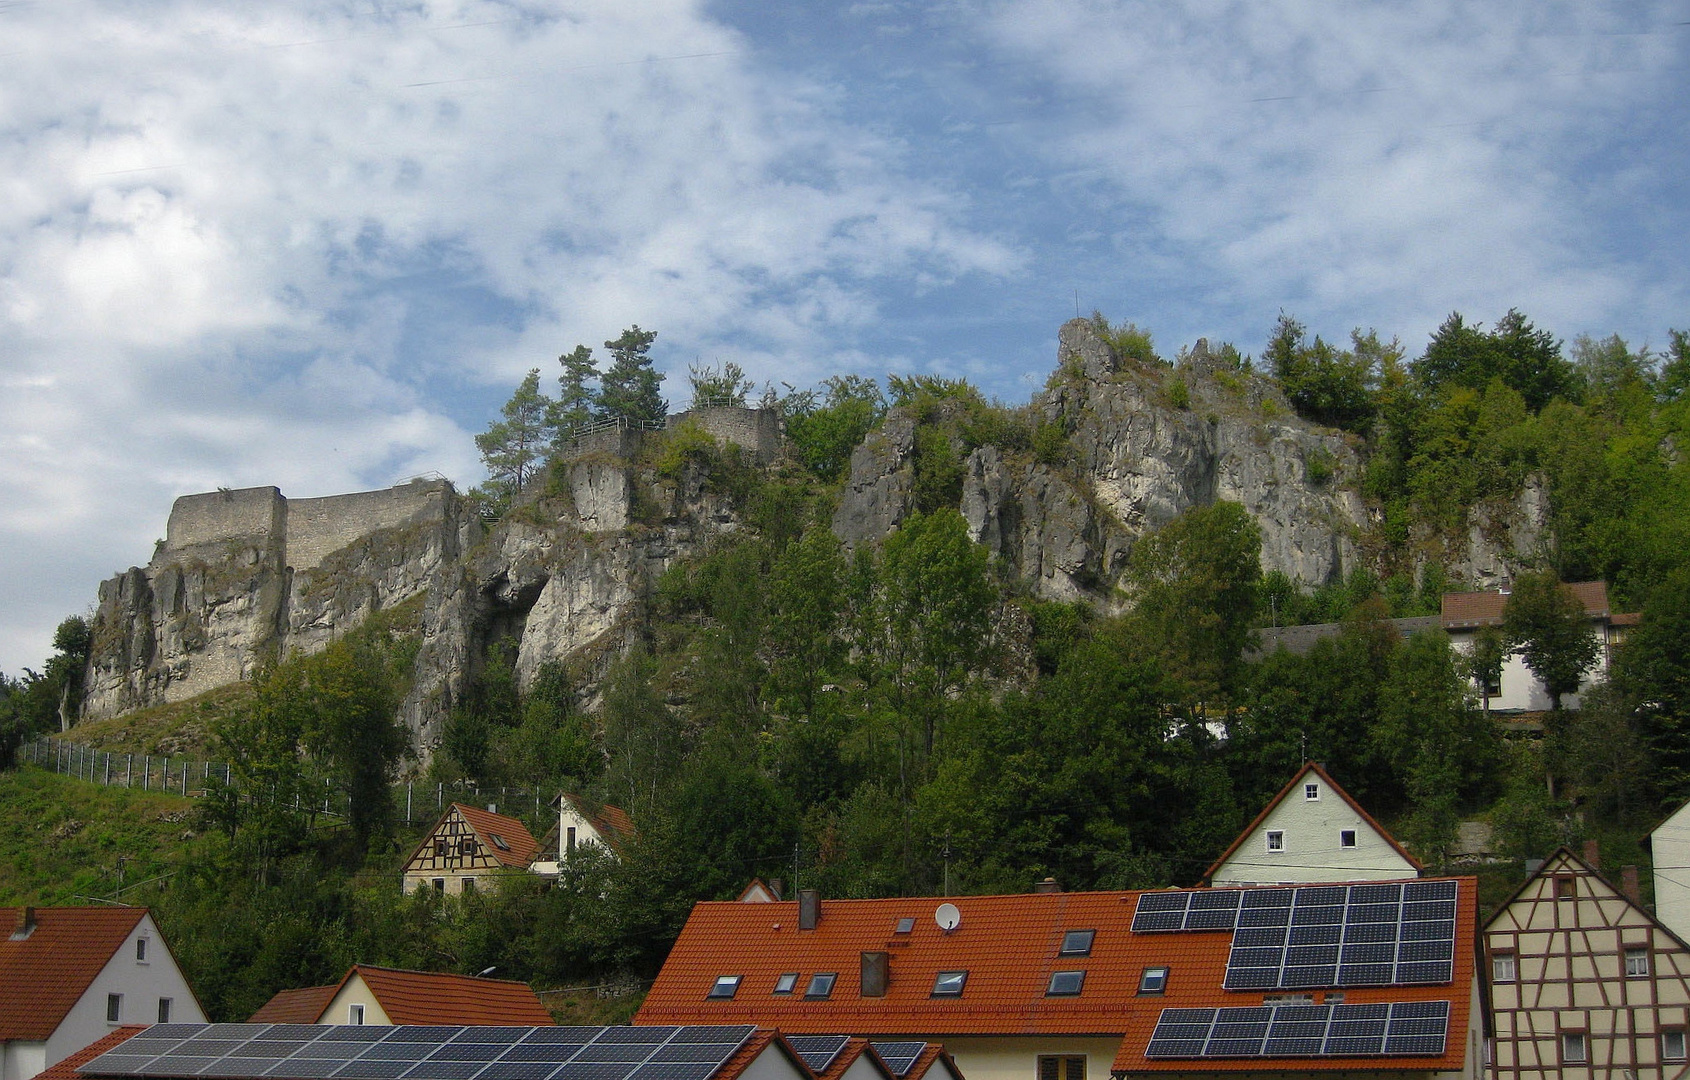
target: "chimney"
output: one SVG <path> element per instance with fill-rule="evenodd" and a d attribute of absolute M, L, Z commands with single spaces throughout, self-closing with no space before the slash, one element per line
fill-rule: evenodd
<path fill-rule="evenodd" d="M 1054 894 L 1062 892 L 1060 885 L 1053 876 L 1048 876 L 1041 881 L 1035 882 L 1033 889 L 1034 894 Z"/>
<path fill-rule="evenodd" d="M 885 997 L 889 973 L 889 955 L 886 951 L 861 952 L 860 993 L 862 997 Z"/>
<path fill-rule="evenodd" d="M 28 938 L 33 932 L 36 927 L 35 907 L 31 906 L 24 906 L 19 908 L 17 922 L 10 940 L 22 940 Z"/>
<path fill-rule="evenodd" d="M 1600 871 L 1601 867 L 1598 840 L 1586 840 L 1583 844 L 1583 861 L 1587 863 L 1591 869 Z"/>
<path fill-rule="evenodd" d="M 490 813 L 497 813 L 497 805 L 494 803 L 488 803 L 487 806 L 487 811 Z"/>
<path fill-rule="evenodd" d="M 1637 865 L 1626 865 L 1621 867 L 1621 889 L 1623 894 L 1634 904 L 1641 906 L 1642 902 L 1639 881 L 1639 873 Z"/>
<path fill-rule="evenodd" d="M 782 899 L 784 890 L 784 883 L 782 878 L 773 878 L 767 883 L 770 891 L 773 895 L 774 899 L 778 901 Z"/>
<path fill-rule="evenodd" d="M 819 892 L 814 889 L 799 890 L 798 900 L 799 904 L 798 930 L 815 930 L 819 921 L 820 911 L 820 899 Z"/>

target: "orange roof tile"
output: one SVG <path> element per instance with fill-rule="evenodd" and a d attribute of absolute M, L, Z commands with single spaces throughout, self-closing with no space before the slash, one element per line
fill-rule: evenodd
<path fill-rule="evenodd" d="M 322 986 L 279 991 L 263 1006 L 249 1018 L 248 1023 L 288 1023 L 315 1024 L 341 988 L 339 983 Z"/>
<path fill-rule="evenodd" d="M 1204 873 L 1203 880 L 1206 884 L 1220 868 L 1249 838 L 1277 806 L 1285 800 L 1290 793 L 1298 788 L 1306 774 L 1312 771 L 1353 810 L 1404 859 L 1418 871 L 1424 865 L 1411 854 L 1332 778 L 1317 762 L 1307 762 L 1250 823 Z"/>
<path fill-rule="evenodd" d="M 485 850 L 506 867 L 527 868 L 538 852 L 538 845 L 526 827 L 518 819 L 471 806 L 455 803 L 452 807 L 458 810 L 477 835 Z"/>
<path fill-rule="evenodd" d="M 742 1046 L 711 1076 L 709 1080 L 735 1080 L 772 1045 L 776 1047 L 778 1052 L 786 1055 L 802 1076 L 813 1075 L 799 1056 L 776 1030 L 759 1028 L 750 1035 Z"/>
<path fill-rule="evenodd" d="M 437 1025 L 441 1024 L 550 1026 L 555 1023 L 528 983 L 490 979 L 455 974 L 418 972 L 356 964 L 348 973 L 341 986 L 355 974 L 359 976 L 395 1025 Z"/>
<path fill-rule="evenodd" d="M 23 908 L 0 908 L 0 1040 L 47 1040 L 148 911 L 143 907 L 46 907 L 33 909 L 36 927 L 25 939 L 12 939 Z"/>
<path fill-rule="evenodd" d="M 960 1071 L 942 1045 L 935 1043 L 929 1043 L 904 1074 L 900 1080 L 922 1080 L 935 1063 L 943 1059 L 949 1069 L 949 1074 L 954 1077 L 962 1076 Z"/>
<path fill-rule="evenodd" d="M 937 1040 L 960 1035 L 1067 1035 L 1122 1036 L 1116 1071 L 1193 1071 L 1193 1062 L 1148 1060 L 1143 1053 L 1163 1008 L 1259 1005 L 1263 994 L 1222 990 L 1232 937 L 1230 932 L 1131 933 L 1130 926 L 1140 892 L 954 897 L 962 922 L 948 935 L 931 918 L 939 898 L 824 901 L 816 931 L 797 930 L 798 903 L 745 904 L 729 901 L 697 904 L 638 1014 L 636 1024 L 756 1023 L 795 1033 L 857 1032 L 873 1038 L 903 1036 Z M 1449 1000 L 1451 1010 L 1446 1054 L 1439 1058 L 1205 1061 L 1203 1069 L 1263 1071 L 1349 1069 L 1460 1069 L 1464 1062 L 1475 955 L 1476 880 L 1459 877 L 1454 974 L 1451 985 L 1346 988 L 1350 1003 Z M 865 950 L 890 953 L 888 987 L 882 998 L 859 995 L 860 956 Z M 1077 997 L 1045 997 L 1052 971 L 1085 970 L 1085 991 Z M 1096 930 L 1089 957 L 1058 957 L 1065 930 Z M 940 971 L 968 971 L 961 997 L 933 998 L 930 992 Z M 1136 990 L 1145 967 L 1170 967 L 1165 994 L 1139 996 Z M 810 974 L 835 971 L 838 980 L 829 999 L 805 999 L 804 989 Z M 742 976 L 733 999 L 708 999 L 707 993 L 719 975 Z M 778 976 L 795 972 L 801 976 L 793 994 L 773 994 Z M 917 920 L 909 934 L 893 933 L 904 916 Z"/>
<path fill-rule="evenodd" d="M 86 1080 L 74 1070 L 86 1064 L 146 1029 L 147 1025 L 123 1025 L 36 1075 L 35 1080 Z"/>
<path fill-rule="evenodd" d="M 1445 628 L 1497 625 L 1501 623 L 1509 594 L 1498 591 L 1444 593 L 1441 602 L 1441 621 Z M 1611 615 L 1604 581 L 1567 583 L 1562 586 L 1569 591 L 1582 603 L 1587 614 L 1596 619 Z"/>

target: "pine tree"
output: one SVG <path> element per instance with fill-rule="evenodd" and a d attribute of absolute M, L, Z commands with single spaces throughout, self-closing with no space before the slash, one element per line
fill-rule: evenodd
<path fill-rule="evenodd" d="M 611 352 L 614 360 L 603 376 L 599 404 L 603 414 L 621 415 L 633 420 L 654 421 L 664 419 L 669 404 L 659 395 L 659 388 L 664 376 L 653 369 L 649 350 L 657 334 L 634 325 L 628 329 L 617 339 L 604 343 Z"/>
<path fill-rule="evenodd" d="M 520 492 L 542 465 L 554 403 L 539 391 L 539 369 L 532 369 L 502 409 L 503 420 L 494 422 L 485 433 L 474 437 L 488 470 L 490 486 L 510 496 Z"/>
<path fill-rule="evenodd" d="M 599 376 L 590 347 L 578 344 L 574 350 L 558 357 L 564 373 L 559 377 L 560 391 L 551 420 L 561 438 L 567 437 L 576 429 L 591 420 L 598 402 L 598 395 L 589 384 Z"/>

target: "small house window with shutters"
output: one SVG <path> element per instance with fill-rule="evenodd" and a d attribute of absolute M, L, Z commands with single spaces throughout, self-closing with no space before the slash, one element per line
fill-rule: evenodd
<path fill-rule="evenodd" d="M 1624 950 L 1624 969 L 1626 978 L 1643 978 L 1649 976 L 1649 950 L 1645 947 L 1629 947 Z"/>
<path fill-rule="evenodd" d="M 157 1013 L 158 1018 L 157 1022 L 161 1024 L 166 1024 L 171 1022 L 172 1007 L 173 1002 L 171 998 L 167 997 L 159 997 Z"/>
<path fill-rule="evenodd" d="M 460 848 L 463 855 L 467 857 L 476 855 L 478 852 L 478 843 L 474 837 L 466 837 L 461 842 Z"/>
<path fill-rule="evenodd" d="M 1037 1080 L 1085 1080 L 1086 1067 L 1086 1056 L 1053 1056 L 1038 1056 L 1038 1073 Z"/>
<path fill-rule="evenodd" d="M 108 1022 L 115 1023 L 120 1021 L 121 1017 L 123 994 L 112 993 L 107 995 L 106 1018 Z"/>
<path fill-rule="evenodd" d="M 1661 1040 L 1661 1050 L 1663 1059 L 1670 1061 L 1686 1061 L 1686 1036 L 1684 1028 L 1667 1028 L 1662 1031 Z"/>
<path fill-rule="evenodd" d="M 1515 981 L 1517 977 L 1516 958 L 1514 952 L 1495 952 L 1492 957 L 1493 983 L 1510 983 Z"/>
<path fill-rule="evenodd" d="M 1285 850 L 1285 836 L 1282 830 L 1271 830 L 1266 833 L 1266 850 L 1270 852 L 1279 852 Z"/>

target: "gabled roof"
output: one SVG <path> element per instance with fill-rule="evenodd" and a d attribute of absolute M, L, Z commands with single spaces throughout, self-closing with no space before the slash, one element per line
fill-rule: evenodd
<path fill-rule="evenodd" d="M 1441 604 L 1441 623 L 1447 629 L 1499 625 L 1502 621 L 1509 594 L 1498 591 L 1443 593 Z M 1578 598 L 1590 618 L 1605 618 L 1611 614 L 1604 581 L 1565 583 L 1562 587 Z"/>
<path fill-rule="evenodd" d="M 1336 795 L 1360 817 L 1364 823 L 1388 843 L 1390 847 L 1418 872 L 1424 866 L 1412 855 L 1326 772 L 1318 763 L 1310 761 L 1306 763 L 1250 823 L 1204 873 L 1203 880 L 1207 883 L 1255 832 L 1290 794 L 1300 788 L 1306 776 L 1312 772 Z"/>
<path fill-rule="evenodd" d="M 249 1018 L 248 1023 L 288 1023 L 315 1024 L 338 992 L 342 984 L 336 983 L 321 986 L 279 991 L 263 1006 Z"/>
<path fill-rule="evenodd" d="M 577 794 L 565 792 L 560 795 L 559 802 L 566 802 L 597 831 L 611 849 L 619 853 L 625 840 L 637 838 L 637 831 L 630 817 L 621 809 L 608 803 L 600 805 L 596 813 L 592 809 L 592 804 Z"/>
<path fill-rule="evenodd" d="M 1509 908 L 1543 877 L 1568 870 L 1591 877 L 1602 885 L 1611 895 L 1609 899 L 1622 901 L 1651 925 L 1689 951 L 1690 945 L 1679 934 L 1634 900 L 1599 871 L 1568 847 L 1563 846 L 1558 848 L 1497 908 L 1481 929 L 1481 933 L 1487 932 L 1500 920 L 1507 916 Z"/>
<path fill-rule="evenodd" d="M 740 902 L 755 903 L 768 902 L 781 899 L 774 888 L 759 878 L 753 877 L 736 899 Z"/>
<path fill-rule="evenodd" d="M 516 818 L 459 803 L 452 803 L 404 862 L 407 867 L 432 844 L 435 836 L 455 812 L 460 816 L 475 834 L 482 852 L 506 867 L 524 870 L 532 863 L 540 848 L 524 824 Z"/>
<path fill-rule="evenodd" d="M 1447 1052 L 1440 1057 L 1212 1060 L 1149 1059 L 1144 1054 L 1162 1009 L 1261 1005 L 1262 993 L 1223 990 L 1232 932 L 1133 933 L 1131 927 L 1140 892 L 1023 894 L 1008 896 L 823 901 L 815 931 L 797 930 L 798 902 L 743 904 L 734 901 L 697 903 L 634 1022 L 639 1025 L 759 1023 L 790 1033 L 856 1032 L 874 1038 L 899 1036 L 934 1041 L 965 1035 L 1049 1035 L 1120 1037 L 1116 1071 L 1139 1072 L 1390 1070 L 1460 1070 L 1465 1060 L 1474 968 L 1477 900 L 1475 878 L 1458 878 L 1453 972 L 1450 984 L 1345 988 L 1348 1003 L 1449 1001 Z M 861 953 L 889 953 L 886 994 L 871 998 L 860 995 Z M 1083 992 L 1070 998 L 1045 996 L 1053 971 L 1084 970 Z M 1066 930 L 1095 930 L 1088 956 L 1059 956 Z M 1137 989 L 1146 967 L 1169 967 L 1165 993 L 1140 996 Z M 960 997 L 931 996 L 939 972 L 967 971 Z M 832 994 L 824 999 L 806 999 L 807 982 L 815 973 L 836 973 Z M 962 917 L 952 932 L 941 931 L 933 916 L 939 903 L 954 903 Z M 707 997 L 719 976 L 741 978 L 732 999 Z M 791 994 L 774 993 L 782 973 L 798 976 Z M 914 920 L 908 933 L 896 933 L 903 918 Z M 1189 890 L 1210 896 L 1220 890 Z"/>
<path fill-rule="evenodd" d="M 24 938 L 15 937 L 23 908 L 0 908 L 0 1040 L 40 1041 L 49 1038 L 145 915 L 145 907 L 46 907 L 32 909 L 36 927 Z"/>
<path fill-rule="evenodd" d="M 80 1066 L 91 1061 L 146 1029 L 147 1025 L 123 1025 L 36 1075 L 34 1080 L 84 1080 L 75 1070 Z"/>
<path fill-rule="evenodd" d="M 505 1025 L 550 1026 L 555 1023 L 528 983 L 490 979 L 456 974 L 413 971 L 355 964 L 337 984 L 279 992 L 247 1022 L 252 1023 L 318 1023 L 333 1000 L 354 977 L 359 978 L 394 1025 Z"/>

